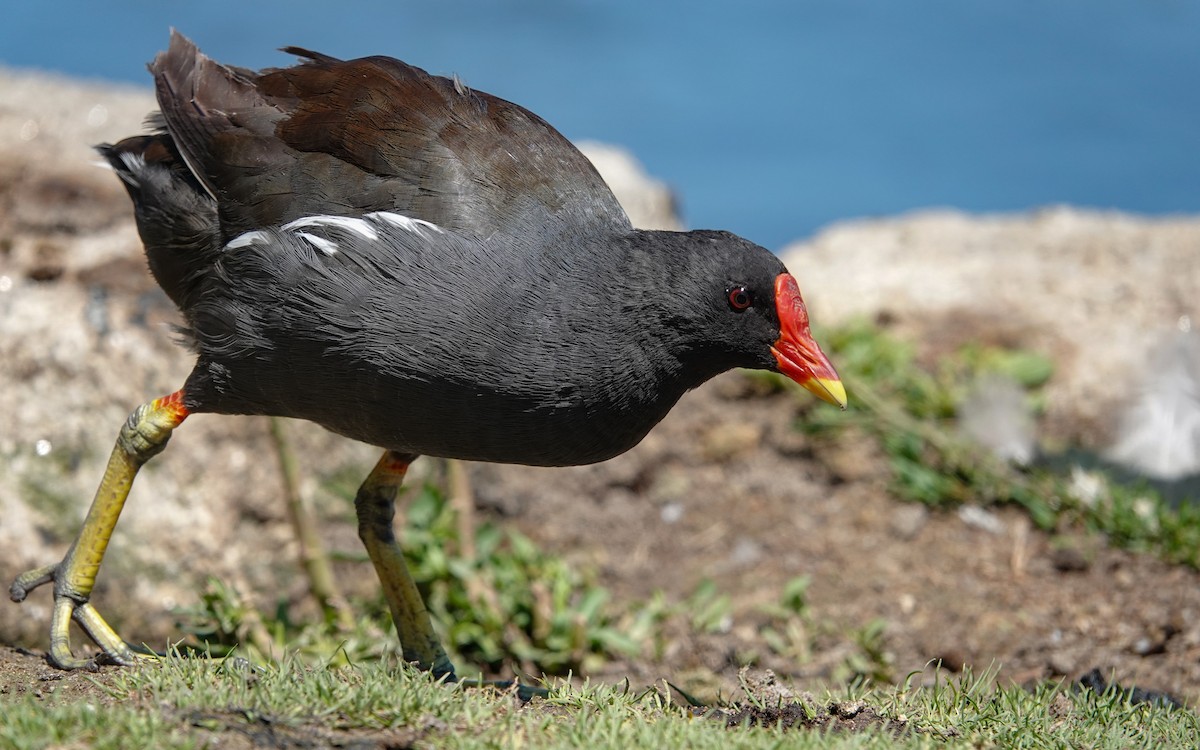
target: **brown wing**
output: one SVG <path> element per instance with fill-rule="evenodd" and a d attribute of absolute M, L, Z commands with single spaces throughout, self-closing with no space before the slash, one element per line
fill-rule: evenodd
<path fill-rule="evenodd" d="M 306 59 L 294 67 L 256 72 L 219 64 L 202 54 L 189 39 L 173 31 L 170 47 L 150 64 L 167 129 L 193 172 L 218 201 L 225 236 L 314 214 L 357 214 L 377 210 L 395 211 L 478 237 L 534 231 L 533 227 L 565 220 L 580 229 L 630 227 L 626 214 L 590 162 L 547 122 L 519 106 L 385 56 L 344 61 L 293 47 L 284 50 Z"/>

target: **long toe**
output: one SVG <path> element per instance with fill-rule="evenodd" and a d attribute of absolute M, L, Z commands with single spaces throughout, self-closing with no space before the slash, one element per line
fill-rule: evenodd
<path fill-rule="evenodd" d="M 97 662 L 95 658 L 75 656 L 70 641 L 70 624 L 73 619 L 100 649 L 103 658 L 118 665 L 131 666 L 143 658 L 153 658 L 157 655 L 147 649 L 137 648 L 124 641 L 91 604 L 65 592 L 65 586 L 58 586 L 57 580 L 63 568 L 62 562 L 31 570 L 19 575 L 10 587 L 10 598 L 15 602 L 22 602 L 32 590 L 51 582 L 55 582 L 54 606 L 51 624 L 49 660 L 54 666 L 67 670 L 93 668 Z"/>
<path fill-rule="evenodd" d="M 59 564 L 55 563 L 24 572 L 16 577 L 10 587 L 10 600 L 17 603 L 24 601 L 30 591 L 54 580 Z"/>

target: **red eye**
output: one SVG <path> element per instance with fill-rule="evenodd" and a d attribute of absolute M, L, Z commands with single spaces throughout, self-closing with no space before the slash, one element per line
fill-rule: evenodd
<path fill-rule="evenodd" d="M 728 291 L 728 300 L 732 310 L 740 312 L 746 310 L 753 304 L 753 297 L 749 290 L 744 286 L 733 286 Z"/>

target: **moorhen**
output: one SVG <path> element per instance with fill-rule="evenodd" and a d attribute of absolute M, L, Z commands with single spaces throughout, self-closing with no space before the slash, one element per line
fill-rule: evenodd
<path fill-rule="evenodd" d="M 419 455 L 545 466 L 579 465 L 606 460 L 635 446 L 686 391 L 733 367 L 780 371 L 830 403 L 844 405 L 846 392 L 812 336 L 797 282 L 770 251 L 724 231 L 637 231 L 591 163 L 548 123 L 519 106 L 385 56 L 344 61 L 292 46 L 283 50 L 303 59 L 293 67 L 256 72 L 216 63 L 178 32 L 151 65 L 159 107 L 155 132 L 98 148 L 129 191 L 151 272 L 181 312 L 197 364 L 180 390 L 136 408 L 124 424 L 81 532 L 62 561 L 24 573 L 11 585 L 14 602 L 42 584 L 55 582 L 49 659 L 63 669 L 86 665 L 69 647 L 72 617 L 112 661 L 127 665 L 139 656 L 88 602 L 96 574 L 136 473 L 191 413 L 204 412 L 301 418 L 386 450 L 356 496 L 359 532 L 384 588 L 406 659 L 437 675 L 455 676 L 393 535 L 394 500 L 408 465 Z"/>

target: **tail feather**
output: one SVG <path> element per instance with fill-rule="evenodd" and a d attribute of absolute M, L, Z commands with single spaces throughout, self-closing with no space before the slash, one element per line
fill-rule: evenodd
<path fill-rule="evenodd" d="M 284 114 L 264 97 L 256 85 L 258 73 L 218 63 L 202 53 L 195 44 L 177 31 L 172 31 L 169 47 L 150 64 L 163 121 L 177 149 L 178 155 L 211 197 L 222 196 L 220 203 L 221 219 L 227 235 L 233 236 L 259 225 L 260 203 L 272 201 L 286 207 L 291 191 L 284 171 L 268 168 L 291 163 L 288 147 L 275 137 L 275 124 Z"/>
<path fill-rule="evenodd" d="M 195 292 L 197 280 L 211 264 L 215 254 L 222 245 L 216 203 L 187 166 L 170 135 L 159 133 L 128 138 L 114 144 L 97 145 L 98 151 L 120 178 L 134 205 L 138 229 L 144 245 L 149 266 L 158 283 L 177 305 L 184 309 L 188 308 Z"/>

